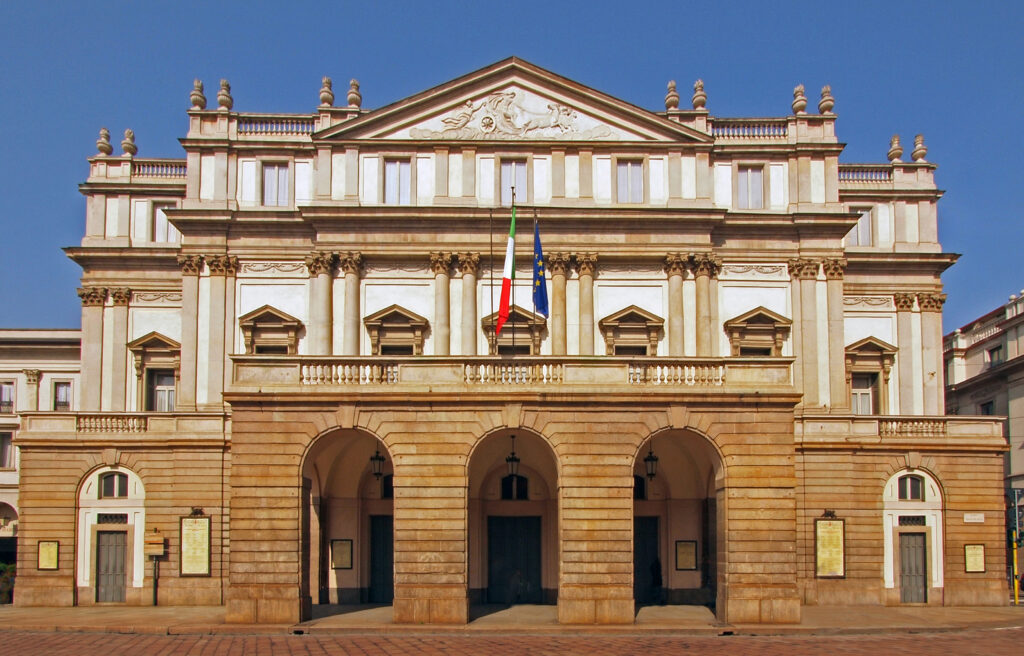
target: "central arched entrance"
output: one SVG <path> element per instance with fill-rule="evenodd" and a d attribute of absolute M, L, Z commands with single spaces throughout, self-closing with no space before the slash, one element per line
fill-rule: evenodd
<path fill-rule="evenodd" d="M 710 441 L 694 432 L 673 430 L 659 433 L 649 438 L 638 451 L 634 463 L 634 553 L 633 562 L 634 600 L 637 606 L 677 604 L 706 606 L 715 610 L 718 584 L 720 534 L 719 523 L 720 499 L 724 486 L 720 456 Z"/>
<path fill-rule="evenodd" d="M 394 594 L 394 577 L 393 476 L 392 459 L 385 445 L 375 437 L 359 430 L 336 430 L 319 437 L 309 448 L 302 466 L 302 516 L 301 531 L 303 620 L 313 616 L 313 606 L 318 606 L 315 616 L 320 616 L 368 605 L 391 605 Z"/>
<path fill-rule="evenodd" d="M 529 431 L 517 430 L 502 430 L 482 438 L 469 459 L 469 597 L 471 606 L 507 606 L 519 604 L 555 604 L 557 600 L 558 578 L 558 468 L 554 453 L 543 438 Z"/>

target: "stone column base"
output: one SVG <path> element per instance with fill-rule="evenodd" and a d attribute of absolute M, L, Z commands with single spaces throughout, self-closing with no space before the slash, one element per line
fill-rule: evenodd
<path fill-rule="evenodd" d="M 396 585 L 393 603 L 393 619 L 394 623 L 415 624 L 467 624 L 469 615 L 469 602 L 465 585 L 449 586 L 418 586 Z"/>

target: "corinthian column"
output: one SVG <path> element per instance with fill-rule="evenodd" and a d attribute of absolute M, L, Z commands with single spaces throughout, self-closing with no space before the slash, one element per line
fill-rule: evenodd
<path fill-rule="evenodd" d="M 39 384 L 41 371 L 37 369 L 26 369 L 21 372 L 25 375 L 28 392 L 28 400 L 27 409 L 30 411 L 39 411 Z"/>
<path fill-rule="evenodd" d="M 360 276 L 363 265 L 363 259 L 360 252 L 349 252 L 340 256 L 340 267 L 345 277 L 345 297 L 343 343 L 343 355 L 350 356 L 357 356 L 360 352 Z"/>
<path fill-rule="evenodd" d="M 463 253 L 458 255 L 458 266 L 462 276 L 462 316 L 461 335 L 462 355 L 477 355 L 477 279 L 479 268 L 479 255 L 475 253 Z"/>
<path fill-rule="evenodd" d="M 915 386 L 920 382 L 916 380 L 914 363 L 913 350 L 918 346 L 914 343 L 913 334 L 913 312 L 915 304 L 915 295 L 908 293 L 897 293 L 893 295 L 896 312 L 898 350 L 897 357 L 897 368 L 899 376 L 899 407 L 898 414 L 915 414 L 914 394 Z"/>
<path fill-rule="evenodd" d="M 816 407 L 821 405 L 819 388 L 817 336 L 817 309 L 815 284 L 816 286 L 819 263 L 815 260 L 803 259 L 794 259 L 789 262 L 789 273 L 799 280 L 800 294 L 800 338 L 799 353 L 804 407 Z"/>
<path fill-rule="evenodd" d="M 433 355 L 449 355 L 451 339 L 450 318 L 450 267 L 452 259 L 452 253 L 435 252 L 430 254 L 430 267 L 435 276 L 434 298 Z"/>
<path fill-rule="evenodd" d="M 551 331 L 553 355 L 567 355 L 567 333 L 566 292 L 567 276 L 570 264 L 570 256 L 565 253 L 552 253 L 546 259 L 546 263 L 551 276 L 552 284 Z"/>
<path fill-rule="evenodd" d="M 198 331 L 199 275 L 203 265 L 203 257 L 196 255 L 183 255 L 178 257 L 178 262 L 182 272 L 182 287 L 180 383 L 176 393 L 176 408 L 182 410 L 195 410 L 197 401 Z"/>
<path fill-rule="evenodd" d="M 684 355 L 683 293 L 683 279 L 686 269 L 686 261 L 680 253 L 671 253 L 666 256 L 664 263 L 664 269 L 668 277 L 668 315 L 667 319 L 669 341 L 668 348 L 670 357 L 680 357 Z"/>
<path fill-rule="evenodd" d="M 579 355 L 594 355 L 594 276 L 596 268 L 597 255 L 593 253 L 582 253 L 575 256 L 579 279 Z"/>
<path fill-rule="evenodd" d="M 308 335 L 309 341 L 309 353 L 313 355 L 331 355 L 333 351 L 332 340 L 333 329 L 332 324 L 332 306 L 333 274 L 338 254 L 327 252 L 315 252 L 304 258 L 311 281 L 311 293 L 310 322 Z"/>
<path fill-rule="evenodd" d="M 112 349 L 113 347 L 111 376 L 110 405 L 111 411 L 126 411 L 126 392 L 128 381 L 127 354 L 128 330 L 128 306 L 132 290 L 125 288 L 110 289 L 110 295 L 112 303 L 111 315 Z"/>
<path fill-rule="evenodd" d="M 238 258 L 234 256 L 222 255 L 213 255 L 206 258 L 209 274 L 209 303 L 207 316 L 209 324 L 208 350 L 205 356 L 207 371 L 207 384 L 206 405 L 216 409 L 224 403 L 222 397 L 225 386 L 225 375 L 227 355 L 226 327 L 229 321 L 233 324 L 233 316 L 228 316 L 229 285 L 232 291 L 230 295 L 233 299 L 233 280 L 237 272 Z"/>
<path fill-rule="evenodd" d="M 101 402 L 102 358 L 103 336 L 103 312 L 108 292 L 107 288 L 88 287 L 77 289 L 82 303 L 81 373 L 81 410 L 86 411 L 99 411 Z"/>
<path fill-rule="evenodd" d="M 849 409 L 850 401 L 846 388 L 845 363 L 845 333 L 843 300 L 844 292 L 844 272 L 847 262 L 842 258 L 823 259 L 822 265 L 826 279 L 827 314 L 828 330 L 828 371 L 830 387 L 831 408 Z"/>
<path fill-rule="evenodd" d="M 937 293 L 917 294 L 917 298 L 921 313 L 922 359 L 924 386 L 924 412 L 927 416 L 944 414 L 943 361 L 941 311 L 946 298 L 945 294 Z"/>
<path fill-rule="evenodd" d="M 720 260 L 709 254 L 699 254 L 690 256 L 690 266 L 696 282 L 696 327 L 697 357 L 709 357 L 713 355 L 712 350 L 713 338 L 715 333 L 712 321 L 711 300 L 711 278 L 717 275 L 720 268 Z"/>

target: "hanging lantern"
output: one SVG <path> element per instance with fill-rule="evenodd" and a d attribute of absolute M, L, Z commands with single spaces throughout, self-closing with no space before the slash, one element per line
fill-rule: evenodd
<path fill-rule="evenodd" d="M 380 454 L 379 448 L 375 450 L 375 454 L 369 458 L 371 465 L 373 474 L 378 480 L 381 478 L 383 465 L 385 461 L 385 457 Z"/>
<path fill-rule="evenodd" d="M 646 473 L 648 480 L 653 480 L 657 473 L 657 466 L 659 458 L 653 454 L 652 446 L 649 446 L 649 453 L 645 456 L 644 461 L 646 469 Z"/>
<path fill-rule="evenodd" d="M 514 433 L 511 437 L 512 441 L 512 450 L 505 460 L 507 465 L 509 475 L 516 476 L 518 473 L 520 458 L 516 455 L 514 446 L 515 442 L 515 437 Z"/>

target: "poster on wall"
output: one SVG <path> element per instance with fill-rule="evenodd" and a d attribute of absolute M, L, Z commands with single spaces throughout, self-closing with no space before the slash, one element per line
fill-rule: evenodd
<path fill-rule="evenodd" d="M 57 570 L 59 561 L 59 541 L 38 541 L 38 547 L 37 570 Z"/>
<path fill-rule="evenodd" d="M 678 540 L 675 542 L 676 550 L 676 557 L 675 570 L 697 570 L 696 545 L 696 541 L 692 540 Z"/>
<path fill-rule="evenodd" d="M 180 576 L 210 576 L 210 516 L 188 516 L 181 517 L 180 528 Z"/>
<path fill-rule="evenodd" d="M 984 544 L 968 544 L 964 546 L 965 552 L 965 571 L 969 573 L 983 573 L 986 571 L 985 564 L 985 548 Z"/>
<path fill-rule="evenodd" d="M 333 569 L 352 569 L 352 539 L 336 539 L 331 541 L 331 560 Z"/>
<path fill-rule="evenodd" d="M 817 518 L 815 524 L 816 578 L 845 578 L 845 520 L 833 518 Z"/>

